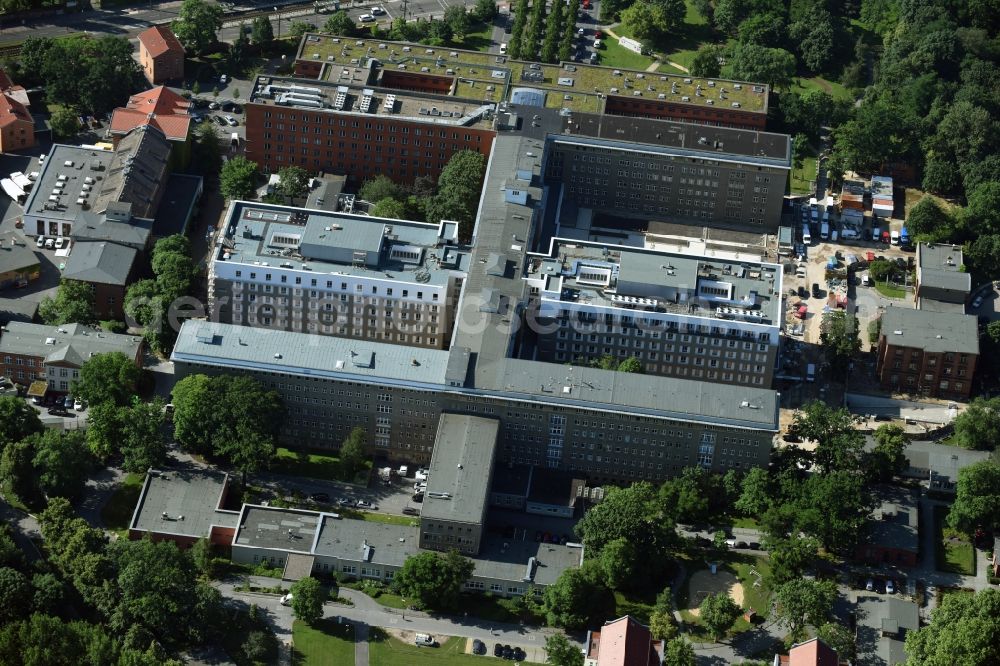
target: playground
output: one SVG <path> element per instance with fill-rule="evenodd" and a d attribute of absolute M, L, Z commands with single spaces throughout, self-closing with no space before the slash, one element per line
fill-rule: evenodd
<path fill-rule="evenodd" d="M 707 596 L 720 593 L 727 593 L 733 601 L 745 609 L 753 609 L 758 616 L 767 616 L 770 604 L 770 591 L 763 580 L 768 568 L 766 560 L 755 558 L 742 558 L 725 562 L 705 562 L 706 568 L 695 570 L 689 576 L 687 583 L 687 601 L 686 608 L 682 608 L 682 616 L 696 622 L 700 613 L 699 606 Z"/>

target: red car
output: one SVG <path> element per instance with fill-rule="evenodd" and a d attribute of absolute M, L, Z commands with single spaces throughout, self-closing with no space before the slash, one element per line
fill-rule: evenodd
<path fill-rule="evenodd" d="M 582 5 L 583 9 L 587 10 L 591 9 L 591 4 L 590 0 L 583 0 Z"/>
<path fill-rule="evenodd" d="M 594 34 L 594 38 L 597 39 L 601 39 L 603 38 L 603 34 L 601 30 L 595 30 Z"/>
<path fill-rule="evenodd" d="M 891 239 L 890 232 L 886 230 L 882 232 L 881 241 L 886 244 L 889 244 Z"/>
<path fill-rule="evenodd" d="M 808 311 L 808 306 L 803 304 L 797 307 L 795 311 L 794 316 L 799 319 L 805 319 L 807 315 Z"/>

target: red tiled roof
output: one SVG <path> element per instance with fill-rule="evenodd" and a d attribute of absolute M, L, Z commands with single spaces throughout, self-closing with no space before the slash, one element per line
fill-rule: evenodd
<path fill-rule="evenodd" d="M 138 35 L 139 42 L 143 45 L 153 58 L 157 57 L 171 51 L 177 52 L 183 55 L 184 51 L 183 47 L 170 29 L 166 26 L 156 25 L 144 31 Z"/>
<path fill-rule="evenodd" d="M 605 623 L 600 632 L 597 660 L 599 666 L 654 666 L 659 664 L 659 658 L 652 646 L 652 639 L 649 628 L 629 616 Z"/>
<path fill-rule="evenodd" d="M 125 134 L 135 128 L 147 125 L 151 125 L 161 130 L 168 139 L 182 141 L 186 139 L 191 121 L 190 116 L 184 115 L 165 115 L 161 116 L 151 113 L 147 114 L 128 108 L 118 108 L 112 113 L 111 130 L 113 134 Z"/>
<path fill-rule="evenodd" d="M 0 93 L 0 127 L 5 127 L 18 120 L 34 123 L 31 115 L 21 103 L 6 93 Z"/>
<path fill-rule="evenodd" d="M 158 114 L 178 114 L 187 113 L 191 104 L 181 96 L 165 86 L 159 86 L 150 90 L 131 96 L 126 106 L 144 113 L 152 112 Z"/>
<path fill-rule="evenodd" d="M 111 123 L 111 132 L 117 134 L 125 134 L 138 126 L 153 125 L 162 131 L 169 140 L 186 140 L 190 126 L 191 118 L 188 114 L 189 102 L 168 88 L 161 86 L 132 96 L 125 107 L 116 108 L 113 113 Z"/>
<path fill-rule="evenodd" d="M 817 637 L 809 641 L 793 646 L 789 652 L 788 662 L 789 666 L 838 666 L 839 660 L 836 652 Z"/>

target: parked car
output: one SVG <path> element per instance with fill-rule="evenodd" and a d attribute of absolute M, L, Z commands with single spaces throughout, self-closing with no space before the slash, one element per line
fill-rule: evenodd
<path fill-rule="evenodd" d="M 213 116 L 213 120 L 220 126 L 224 127 L 228 125 L 225 119 L 220 116 Z"/>
<path fill-rule="evenodd" d="M 896 594 L 896 588 L 895 583 L 893 579 L 888 579 L 886 583 L 886 594 Z"/>
<path fill-rule="evenodd" d="M 57 238 L 55 245 L 56 249 L 62 249 L 66 248 L 69 244 L 69 238 L 65 237 Z"/>
<path fill-rule="evenodd" d="M 228 75 L 226 74 L 222 74 L 219 78 L 220 83 L 225 84 L 229 83 L 228 82 Z"/>
<path fill-rule="evenodd" d="M 812 286 L 812 296 L 815 298 L 820 298 L 821 294 L 820 288 L 818 283 L 813 283 Z"/>
<path fill-rule="evenodd" d="M 414 640 L 415 645 L 422 647 L 438 647 L 438 642 L 433 639 L 430 635 L 421 633 L 416 633 Z"/>
<path fill-rule="evenodd" d="M 221 110 L 225 112 L 232 112 L 233 108 L 235 105 L 233 101 L 227 101 L 222 103 Z"/>
<path fill-rule="evenodd" d="M 875 584 L 873 579 L 869 578 L 866 582 L 865 587 L 866 591 L 874 591 Z"/>
<path fill-rule="evenodd" d="M 351 502 L 350 498 L 346 497 L 341 497 L 337 499 L 337 504 L 341 506 L 348 506 L 352 503 Z"/>
<path fill-rule="evenodd" d="M 75 411 L 82 411 L 86 409 L 86 403 L 82 399 L 78 398 L 74 400 L 73 407 Z"/>
<path fill-rule="evenodd" d="M 424 494 L 423 492 L 417 492 L 419 493 L 414 493 L 411 498 L 413 502 L 419 503 L 423 502 Z"/>
<path fill-rule="evenodd" d="M 231 115 L 227 115 L 226 117 L 225 115 L 225 120 L 229 125 L 234 127 L 238 125 L 238 121 L 232 116 Z"/>
<path fill-rule="evenodd" d="M 56 240 L 54 237 L 50 237 L 45 240 L 45 248 L 48 249 L 54 249 Z"/>
<path fill-rule="evenodd" d="M 59 406 L 55 406 L 48 409 L 48 414 L 54 416 L 68 416 L 68 412 L 63 407 Z"/>
<path fill-rule="evenodd" d="M 315 502 L 327 503 L 330 501 L 330 497 L 328 493 L 322 492 L 310 494 L 310 499 Z"/>
<path fill-rule="evenodd" d="M 217 102 L 213 101 L 208 104 L 208 108 L 211 110 L 219 110 L 221 105 Z"/>
<path fill-rule="evenodd" d="M 494 647 L 493 653 L 494 657 L 498 658 L 502 657 L 503 651 L 503 645 L 497 642 Z"/>
<path fill-rule="evenodd" d="M 507 660 L 513 660 L 514 654 L 513 648 L 509 645 L 504 645 L 503 650 L 502 657 Z"/>
<path fill-rule="evenodd" d="M 370 7 L 370 13 L 374 16 L 380 16 L 386 14 L 386 10 L 381 7 Z"/>
<path fill-rule="evenodd" d="M 360 22 L 364 23 L 375 22 L 375 17 L 370 14 L 362 14 L 359 18 Z"/>
<path fill-rule="evenodd" d="M 410 507 L 406 507 L 401 511 L 405 515 L 420 515 L 420 512 L 416 508 Z"/>
<path fill-rule="evenodd" d="M 68 410 L 73 408 L 74 404 L 74 399 L 70 396 L 66 396 L 62 402 L 63 407 Z"/>
<path fill-rule="evenodd" d="M 372 503 L 368 501 L 364 500 L 358 500 L 355 506 L 360 509 L 377 510 L 377 507 Z"/>
<path fill-rule="evenodd" d="M 515 647 L 513 651 L 513 659 L 516 661 L 524 661 L 526 657 L 526 653 L 523 649 L 519 647 Z"/>
<path fill-rule="evenodd" d="M 43 248 L 45 244 L 46 240 L 46 237 L 42 235 L 39 235 L 36 240 L 36 247 L 39 248 Z"/>
<path fill-rule="evenodd" d="M 479 655 L 485 655 L 487 651 L 485 643 L 478 639 L 473 640 L 473 646 L 472 650 L 474 654 Z"/>
<path fill-rule="evenodd" d="M 288 593 L 282 596 L 280 600 L 280 604 L 284 606 L 290 606 L 293 598 L 293 593 Z"/>
<path fill-rule="evenodd" d="M 808 299 L 809 293 L 805 286 L 799 285 L 797 292 L 798 296 L 803 299 Z"/>
<path fill-rule="evenodd" d="M 983 301 L 982 295 L 978 296 L 973 300 L 971 305 L 973 309 L 978 308 L 982 305 Z"/>

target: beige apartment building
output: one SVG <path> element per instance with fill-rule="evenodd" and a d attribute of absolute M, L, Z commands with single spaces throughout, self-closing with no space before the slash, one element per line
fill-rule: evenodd
<path fill-rule="evenodd" d="M 210 311 L 213 320 L 228 323 L 440 349 L 449 345 L 454 305 L 461 291 L 469 254 L 457 246 L 457 224 L 444 221 L 438 225 L 235 201 L 231 206 L 210 267 L 208 285 Z"/>

